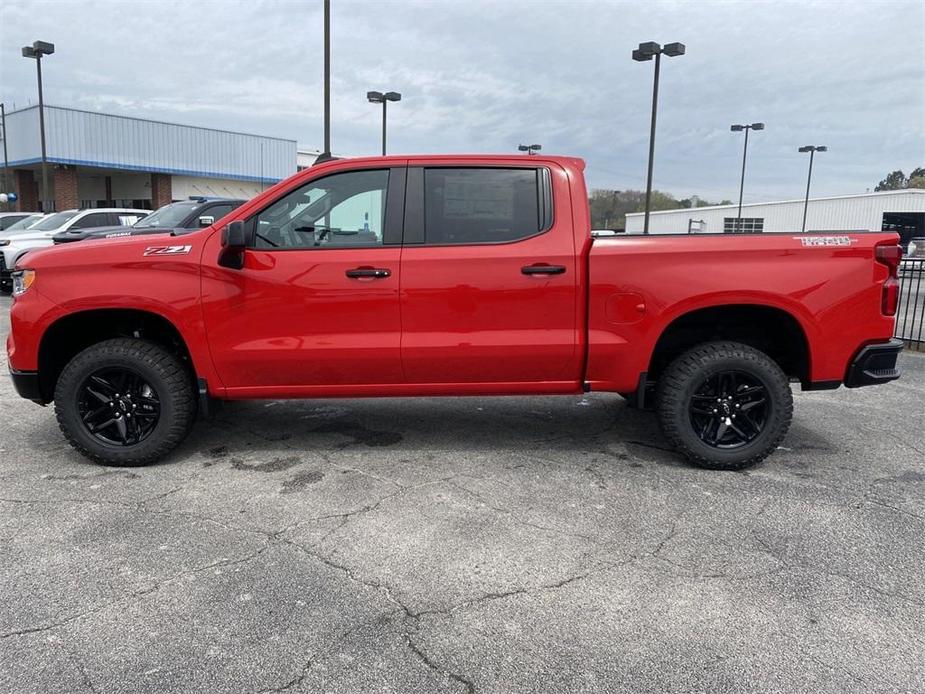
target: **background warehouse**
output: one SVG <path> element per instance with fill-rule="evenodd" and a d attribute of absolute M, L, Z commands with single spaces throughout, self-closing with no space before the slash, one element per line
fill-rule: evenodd
<path fill-rule="evenodd" d="M 38 106 L 6 113 L 9 179 L 5 188 L 20 196 L 15 209 L 40 210 L 40 200 L 48 199 L 47 211 L 112 206 L 153 209 L 170 202 L 194 196 L 230 197 L 248 199 L 313 162 L 318 152 L 299 150 L 294 140 L 162 122 L 45 105 L 45 112 L 49 189 L 45 195 L 41 190 L 41 154 Z"/>
<path fill-rule="evenodd" d="M 925 189 L 907 189 L 862 194 L 810 199 L 807 209 L 806 232 L 889 230 L 900 233 L 904 246 L 911 238 L 925 236 Z M 650 233 L 710 233 L 733 232 L 738 212 L 738 205 L 718 205 L 714 206 L 650 212 Z M 793 232 L 802 229 L 805 200 L 799 200 L 746 204 L 742 205 L 742 228 L 744 232 Z M 626 233 L 642 233 L 644 213 L 631 213 L 626 215 Z"/>

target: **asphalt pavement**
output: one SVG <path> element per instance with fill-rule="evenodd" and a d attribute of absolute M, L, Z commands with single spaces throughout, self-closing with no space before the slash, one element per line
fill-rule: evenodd
<path fill-rule="evenodd" d="M 757 468 L 738 474 L 690 468 L 665 446 L 652 415 L 630 409 L 617 396 L 347 400 L 229 403 L 209 422 L 200 422 L 184 445 L 161 465 L 132 469 L 104 468 L 84 460 L 64 442 L 50 410 L 17 398 L 8 379 L 0 380 L 0 689 L 5 692 L 590 692 L 925 692 L 925 354 L 905 354 L 903 379 L 885 387 L 796 394 L 794 427 L 779 451 Z M 8 297 L 0 300 L 0 336 L 7 334 Z"/>

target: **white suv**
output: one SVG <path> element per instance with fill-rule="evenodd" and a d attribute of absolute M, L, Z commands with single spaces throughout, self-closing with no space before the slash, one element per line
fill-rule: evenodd
<path fill-rule="evenodd" d="M 110 226 L 130 226 L 151 213 L 147 210 L 120 208 L 97 208 L 82 210 L 70 210 L 52 214 L 28 228 L 11 233 L 0 232 L 0 289 L 8 290 L 11 285 L 11 273 L 16 264 L 28 251 L 38 248 L 54 246 L 53 237 L 56 233 L 72 229 L 83 229 Z"/>

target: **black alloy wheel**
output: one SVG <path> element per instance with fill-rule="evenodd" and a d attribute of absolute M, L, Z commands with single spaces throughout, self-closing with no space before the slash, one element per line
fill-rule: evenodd
<path fill-rule="evenodd" d="M 125 368 L 104 368 L 93 373 L 82 382 L 77 394 L 77 407 L 80 418 L 88 433 L 98 440 L 108 445 L 125 446 L 135 445 L 146 439 L 155 429 L 160 418 L 161 410 L 160 398 L 152 386 L 138 372 Z"/>
<path fill-rule="evenodd" d="M 768 419 L 770 404 L 766 386 L 753 375 L 734 370 L 716 372 L 706 378 L 692 395 L 688 409 L 691 423 L 699 439 L 709 446 L 721 449 L 735 449 L 747 445 L 761 434 Z"/>

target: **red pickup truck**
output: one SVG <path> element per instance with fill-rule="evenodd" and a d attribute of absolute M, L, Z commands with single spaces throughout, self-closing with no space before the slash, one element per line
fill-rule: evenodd
<path fill-rule="evenodd" d="M 61 431 L 82 454 L 108 465 L 142 465 L 159 459 L 179 444 L 212 399 L 392 396 L 570 394 L 594 391 L 618 392 L 639 407 L 654 406 L 667 439 L 693 463 L 719 469 L 739 469 L 767 457 L 785 436 L 792 416 L 791 381 L 811 390 L 862 386 L 894 380 L 901 343 L 892 339 L 901 251 L 894 233 L 703 235 L 592 237 L 582 160 L 567 157 L 513 156 L 397 156 L 326 161 L 287 179 L 240 207 L 216 226 L 177 236 L 92 241 L 28 253 L 18 266 L 7 353 L 17 392 L 41 405 L 54 401 Z"/>

